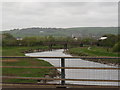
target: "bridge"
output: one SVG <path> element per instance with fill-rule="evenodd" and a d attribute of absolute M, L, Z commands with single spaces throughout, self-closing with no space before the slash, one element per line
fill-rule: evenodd
<path fill-rule="evenodd" d="M 82 47 L 83 47 L 83 42 L 75 41 L 49 41 L 51 42 L 48 41 L 43 43 L 44 45 L 48 45 L 50 50 L 52 50 L 53 45 L 63 45 L 63 46 L 65 50 L 68 49 L 68 45 L 78 45 Z"/>
<path fill-rule="evenodd" d="M 3 82 L 2 84 L 3 88 L 20 88 L 21 85 L 24 88 L 68 88 L 66 87 L 71 88 L 119 88 L 119 86 L 112 86 L 96 85 L 89 85 L 73 84 L 69 84 L 65 82 L 68 81 L 87 81 L 102 82 L 115 82 L 119 83 L 120 81 L 120 80 L 111 80 L 95 79 L 74 79 L 70 78 L 70 79 L 65 77 L 65 69 L 84 69 L 84 70 L 88 69 L 91 70 L 89 69 L 102 70 L 120 70 L 119 66 L 118 68 L 112 67 L 66 67 L 65 64 L 65 60 L 68 59 L 76 59 L 74 58 L 79 59 L 115 59 L 120 60 L 120 57 L 90 57 L 86 56 L 76 57 L 37 57 L 39 56 L 35 57 L 37 56 L 32 57 L 22 56 L 3 56 L 5 57 L 0 57 L 4 59 L 5 58 L 9 59 L 12 58 L 45 58 L 56 59 L 54 58 L 60 59 L 61 63 L 61 66 L 59 67 L 46 67 L 30 66 L 0 66 L 2 68 L 42 68 L 57 69 L 61 69 L 61 74 L 60 78 L 52 78 L 48 77 L 50 78 L 46 77 L 48 78 L 44 77 L 43 78 L 35 77 L 24 77 L 8 76 L 2 76 L 3 79 L 22 79 L 26 80 L 24 79 L 31 80 L 54 80 L 54 81 L 58 80 L 62 82 L 60 84 L 52 83 L 52 84 L 44 82 L 45 83 L 5 83 Z"/>

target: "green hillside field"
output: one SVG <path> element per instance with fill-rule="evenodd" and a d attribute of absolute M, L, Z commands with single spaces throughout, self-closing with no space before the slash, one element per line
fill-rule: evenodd
<path fill-rule="evenodd" d="M 71 37 L 73 35 L 80 37 L 87 37 L 94 36 L 98 37 L 105 34 L 118 34 L 118 28 L 116 27 L 78 27 L 74 28 L 31 28 L 17 29 L 5 31 L 2 32 L 5 33 L 9 33 L 16 37 L 20 37 L 35 36 L 50 36 L 48 35 L 57 36 L 69 36 Z"/>

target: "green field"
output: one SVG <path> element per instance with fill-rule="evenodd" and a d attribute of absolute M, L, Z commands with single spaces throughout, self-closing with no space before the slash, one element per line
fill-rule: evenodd
<path fill-rule="evenodd" d="M 2 71 L 2 75 L 5 76 L 10 76 L 25 77 L 42 77 L 46 74 L 51 74 L 52 76 L 55 72 L 55 70 L 51 69 L 36 69 L 26 68 L 28 69 L 22 68 L 3 68 Z M 28 58 L 15 58 L 13 59 L 3 59 L 2 62 L 3 60 L 2 65 L 5 66 L 53 66 L 50 63 L 43 60 L 34 59 L 30 58 L 32 59 Z M 20 53 L 26 50 L 33 49 L 48 49 L 48 47 L 47 46 L 43 46 L 39 47 L 37 46 L 35 47 L 3 47 L 2 50 L 2 56 L 24 56 L 24 53 Z M 7 82 L 22 83 L 35 83 L 38 81 L 34 80 L 30 80 L 14 79 L 3 79 L 3 82 Z"/>
<path fill-rule="evenodd" d="M 50 69 L 36 69 L 26 68 L 28 69 L 22 68 L 3 68 L 2 71 L 2 75 L 5 76 L 9 76 L 26 77 L 44 77 L 45 74 L 49 74 L 55 76 L 56 74 L 56 70 Z M 66 52 L 76 56 L 103 56 L 114 57 L 118 57 L 118 53 L 116 53 L 112 52 L 112 49 L 107 50 L 107 48 L 99 47 L 92 47 L 88 49 L 88 47 L 79 47 L 75 48 L 71 48 Z M 41 60 L 30 58 L 15 58 L 9 59 L 5 58 L 7 59 L 2 59 L 2 65 L 5 66 L 48 66 L 53 67 L 50 63 L 43 60 Z M 48 46 L 40 46 L 24 47 L 12 47 L 14 46 L 10 47 L 11 46 L 7 47 L 3 47 L 2 50 L 2 56 L 26 56 L 22 52 L 26 50 L 33 49 L 33 50 L 36 49 L 47 50 L 49 49 Z M 22 83 L 37 83 L 37 80 L 30 80 L 14 79 L 3 79 L 3 82 L 7 82 Z M 102 59 L 103 60 L 98 59 L 100 60 L 91 60 L 96 62 L 101 61 L 107 63 L 112 63 L 116 64 L 116 63 L 118 64 L 119 63 L 118 60 L 114 60 L 110 59 L 112 60 Z M 58 49 L 56 48 L 61 48 L 61 46 L 54 46 L 53 48 Z"/>
<path fill-rule="evenodd" d="M 118 57 L 120 53 L 118 53 L 112 52 L 112 49 L 111 48 L 107 49 L 109 48 L 97 47 L 89 47 L 91 48 L 87 47 L 79 47 L 77 48 L 72 48 L 67 51 L 67 53 L 69 53 L 75 56 L 94 56 L 92 57 L 97 56 L 101 56 L 114 57 Z M 116 63 L 114 64 L 119 63 L 117 59 L 116 60 L 110 59 L 112 60 L 108 59 L 101 59 L 103 60 L 99 60 L 100 61 L 108 63 Z M 98 60 L 92 60 L 93 61 L 99 62 L 98 61 Z"/>

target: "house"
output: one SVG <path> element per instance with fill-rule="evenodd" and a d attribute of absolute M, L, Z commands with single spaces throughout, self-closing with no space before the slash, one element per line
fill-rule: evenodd
<path fill-rule="evenodd" d="M 80 38 L 82 35 L 79 33 L 77 34 L 72 34 L 72 38 L 75 40 L 79 40 L 77 39 Z"/>
<path fill-rule="evenodd" d="M 23 40 L 23 38 L 19 37 L 17 37 L 16 40 Z"/>

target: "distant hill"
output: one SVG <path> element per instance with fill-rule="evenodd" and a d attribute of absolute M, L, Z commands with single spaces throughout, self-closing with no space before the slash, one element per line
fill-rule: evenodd
<path fill-rule="evenodd" d="M 91 36 L 95 37 L 98 36 L 96 37 L 106 34 L 118 34 L 118 28 L 116 27 L 78 27 L 74 28 L 32 28 L 16 29 L 8 31 L 3 31 L 3 33 L 9 33 L 16 37 L 20 37 L 33 36 L 50 36 L 48 35 L 57 36 L 70 36 L 85 37 L 91 37 Z"/>

